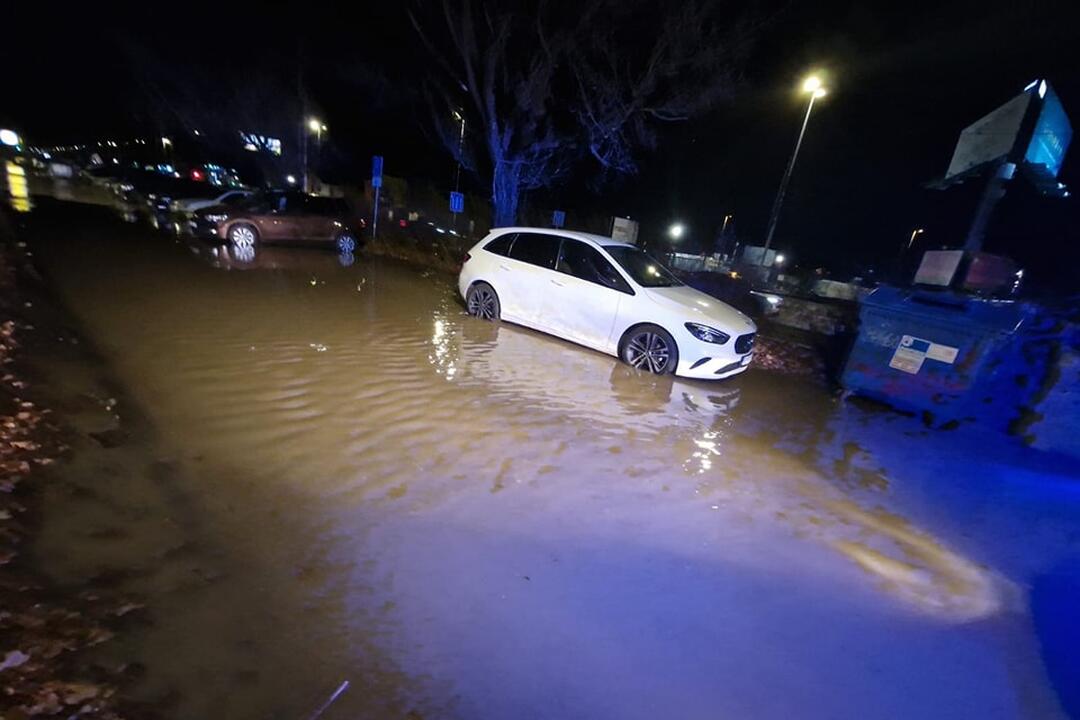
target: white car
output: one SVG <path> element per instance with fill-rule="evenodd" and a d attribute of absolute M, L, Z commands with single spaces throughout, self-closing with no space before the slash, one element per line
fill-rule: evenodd
<path fill-rule="evenodd" d="M 170 210 L 177 213 L 189 214 L 201 209 L 220 205 L 229 206 L 235 205 L 252 195 L 252 191 L 242 190 L 229 190 L 214 198 L 190 198 L 174 200 L 170 206 Z"/>
<path fill-rule="evenodd" d="M 685 285 L 638 247 L 604 237 L 579 232 L 533 228 L 501 228 L 491 232 L 467 253 L 459 278 L 459 288 L 470 314 L 488 320 L 504 320 L 529 327 L 617 357 L 637 368 L 660 374 L 671 373 L 688 378 L 723 379 L 745 371 L 752 360 L 756 325 L 738 310 Z"/>

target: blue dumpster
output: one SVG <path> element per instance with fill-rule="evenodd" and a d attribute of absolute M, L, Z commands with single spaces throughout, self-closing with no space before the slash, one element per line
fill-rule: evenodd
<path fill-rule="evenodd" d="M 847 391 L 881 401 L 901 410 L 920 413 L 933 426 L 973 419 L 1006 430 L 1038 392 L 1039 359 L 1025 352 L 1024 338 L 1035 317 L 1032 307 L 1022 302 L 983 299 L 949 292 L 882 286 L 862 300 L 859 331 L 840 381 Z"/>

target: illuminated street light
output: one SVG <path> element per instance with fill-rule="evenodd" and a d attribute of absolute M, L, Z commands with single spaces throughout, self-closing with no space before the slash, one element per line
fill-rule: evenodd
<path fill-rule="evenodd" d="M 16 146 L 20 144 L 20 139 L 17 133 L 9 129 L 0 129 L 0 143 L 9 146 Z"/>
<path fill-rule="evenodd" d="M 676 240 L 680 239 L 685 234 L 685 226 L 681 223 L 674 223 L 668 227 L 668 234 L 671 239 Z"/>
<path fill-rule="evenodd" d="M 774 261 L 776 265 L 780 265 L 784 263 L 786 258 L 783 254 L 777 254 L 775 257 Z"/>
<path fill-rule="evenodd" d="M 828 93 L 819 76 L 812 75 L 805 78 L 801 86 L 802 91 L 809 94 L 810 98 L 801 128 L 792 154 L 784 174 L 774 202 L 765 238 L 764 251 L 761 257 L 764 264 L 767 252 L 771 244 L 778 220 L 784 197 L 801 145 L 815 101 Z"/>
<path fill-rule="evenodd" d="M 321 140 L 322 134 L 328 130 L 327 126 L 318 118 L 310 117 L 306 124 L 308 130 L 316 135 L 317 144 L 317 148 L 316 152 L 317 156 L 321 154 Z M 304 192 L 310 192 L 309 171 L 308 164 L 308 136 L 304 132 L 303 143 L 302 163 L 303 171 L 303 188 Z"/>
<path fill-rule="evenodd" d="M 916 237 L 926 231 L 922 228 L 916 228 L 912 233 L 906 246 L 909 251 L 913 244 Z"/>
<path fill-rule="evenodd" d="M 290 174 L 288 175 L 287 175 L 285 179 L 288 184 L 292 185 L 296 184 L 296 178 L 294 175 Z"/>

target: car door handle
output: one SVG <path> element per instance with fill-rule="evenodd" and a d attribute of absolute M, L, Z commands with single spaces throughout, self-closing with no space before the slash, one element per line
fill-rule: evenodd
<path fill-rule="evenodd" d="M 510 270 L 510 268 L 504 264 L 500 264 L 499 266 L 501 270 L 508 271 Z"/>
<path fill-rule="evenodd" d="M 551 278 L 550 281 L 553 284 L 560 287 L 564 287 L 565 283 L 561 281 L 553 278 Z"/>

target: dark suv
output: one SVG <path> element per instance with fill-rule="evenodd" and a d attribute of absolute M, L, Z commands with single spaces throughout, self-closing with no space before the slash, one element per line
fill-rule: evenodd
<path fill-rule="evenodd" d="M 289 191 L 274 191 L 260 194 L 235 207 L 217 206 L 198 211 L 195 218 L 195 232 L 205 238 L 216 238 L 240 246 L 253 246 L 259 243 L 290 242 L 309 242 L 332 243 L 342 252 L 352 252 L 358 247 L 365 223 L 351 213 L 344 199 L 322 197 Z"/>

